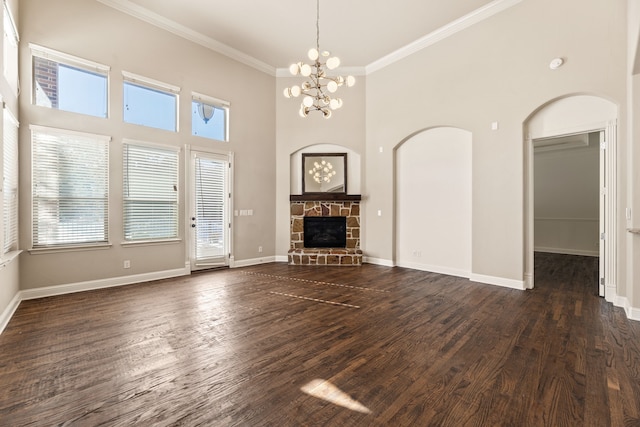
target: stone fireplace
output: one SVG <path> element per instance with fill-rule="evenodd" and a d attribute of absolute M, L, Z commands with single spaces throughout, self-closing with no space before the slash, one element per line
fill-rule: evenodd
<path fill-rule="evenodd" d="M 291 196 L 290 209 L 291 238 L 288 256 L 289 264 L 298 265 L 324 265 L 357 266 L 361 265 L 363 253 L 360 247 L 360 196 L 347 196 L 340 197 L 347 200 L 303 200 L 310 198 L 305 196 Z M 327 218 L 323 222 L 344 224 L 344 244 L 340 241 L 334 246 L 322 242 L 333 239 L 338 232 L 342 232 L 339 226 L 327 235 L 327 231 L 320 226 L 319 231 L 321 236 L 313 241 L 305 238 L 305 218 Z"/>

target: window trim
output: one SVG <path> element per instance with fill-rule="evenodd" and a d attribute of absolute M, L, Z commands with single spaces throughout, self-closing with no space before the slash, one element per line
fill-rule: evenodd
<path fill-rule="evenodd" d="M 41 58 L 85 69 L 92 72 L 109 75 L 111 68 L 110 66 L 65 53 L 41 46 L 33 43 L 28 43 L 31 51 L 31 56 L 37 56 Z"/>

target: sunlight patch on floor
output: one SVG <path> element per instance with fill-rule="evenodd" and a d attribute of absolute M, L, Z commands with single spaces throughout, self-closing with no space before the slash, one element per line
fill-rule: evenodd
<path fill-rule="evenodd" d="M 332 403 L 360 413 L 370 414 L 371 410 L 352 398 L 328 381 L 320 379 L 314 379 L 302 387 L 301 386 L 301 391 L 314 397 L 322 399 Z"/>

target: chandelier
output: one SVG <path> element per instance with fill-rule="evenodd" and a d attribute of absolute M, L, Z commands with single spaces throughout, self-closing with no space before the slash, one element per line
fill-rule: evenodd
<path fill-rule="evenodd" d="M 333 165 L 328 161 L 322 160 L 320 163 L 316 161 L 313 166 L 314 167 L 309 170 L 309 174 L 313 177 L 314 181 L 320 184 L 324 183 L 328 183 L 332 180 L 330 179 L 338 173 L 333 169 Z"/>
<path fill-rule="evenodd" d="M 338 57 L 331 57 L 328 51 L 320 51 L 319 42 L 319 0 L 316 0 L 317 6 L 316 33 L 316 48 L 311 48 L 308 52 L 308 58 L 313 61 L 312 65 L 301 62 L 290 65 L 289 70 L 292 75 L 299 75 L 310 78 L 300 85 L 285 88 L 284 96 L 288 98 L 303 96 L 299 114 L 306 118 L 310 111 L 321 111 L 324 118 L 330 118 L 333 110 L 339 109 L 343 103 L 342 98 L 331 98 L 330 94 L 335 93 L 340 86 L 345 85 L 349 88 L 355 84 L 355 78 L 350 75 L 345 78 L 341 76 L 329 77 L 325 69 L 332 70 L 341 65 Z M 325 63 L 321 61 L 326 58 Z"/>

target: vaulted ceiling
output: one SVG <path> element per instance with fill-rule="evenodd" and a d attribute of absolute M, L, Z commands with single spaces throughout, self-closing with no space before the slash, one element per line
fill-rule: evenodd
<path fill-rule="evenodd" d="M 97 0 L 103 3 L 202 44 L 266 71 L 287 67 L 291 63 L 306 59 L 307 50 L 316 45 L 316 0 L 179 0 Z M 320 48 L 340 57 L 343 67 L 369 67 L 384 59 L 431 37 L 440 38 L 455 27 L 469 25 L 520 1 L 515 0 L 386 0 L 320 0 Z"/>

